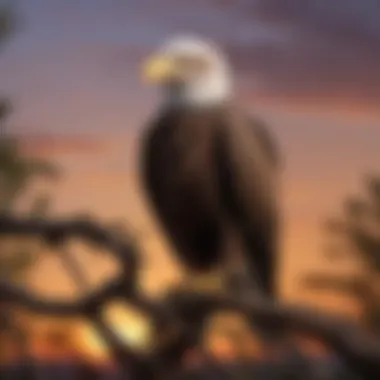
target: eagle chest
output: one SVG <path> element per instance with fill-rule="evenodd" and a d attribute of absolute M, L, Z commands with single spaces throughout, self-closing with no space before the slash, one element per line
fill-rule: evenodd
<path fill-rule="evenodd" d="M 167 210 L 165 205 L 170 206 L 170 213 L 181 214 L 182 218 L 189 214 L 195 214 L 204 213 L 216 208 L 216 176 L 214 150 L 213 145 L 215 129 L 207 119 L 187 118 L 182 118 L 175 120 L 167 121 L 157 126 L 156 133 L 151 142 L 151 165 L 154 169 L 156 180 L 154 184 L 156 195 L 159 199 L 159 203 Z"/>

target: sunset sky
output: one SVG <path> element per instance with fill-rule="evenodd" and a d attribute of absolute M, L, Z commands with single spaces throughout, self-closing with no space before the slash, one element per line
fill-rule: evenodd
<path fill-rule="evenodd" d="M 148 232 L 143 245 L 150 259 L 145 275 L 155 287 L 158 277 L 163 284 L 173 278 L 173 271 L 164 253 L 167 249 L 147 211 L 145 200 L 137 182 L 136 161 L 139 134 L 143 129 L 145 120 L 154 113 L 157 100 L 153 91 L 140 83 L 139 64 L 164 38 L 177 33 L 195 33 L 212 39 L 223 47 L 233 65 L 237 88 L 237 97 L 247 109 L 265 119 L 277 138 L 285 159 L 283 178 L 284 219 L 282 278 L 285 293 L 297 290 L 295 274 L 319 264 L 318 255 L 323 248 L 320 224 L 325 218 L 337 212 L 344 197 L 359 190 L 364 173 L 380 171 L 380 2 L 376 0 L 68 0 L 17 0 L 21 25 L 0 54 L 0 92 L 12 99 L 15 109 L 7 128 L 22 137 L 26 152 L 51 158 L 60 163 L 64 170 L 59 186 L 55 186 L 55 212 L 90 211 L 105 219 L 124 218 L 137 228 Z M 45 276 L 31 279 L 34 285 L 43 291 L 47 281 L 56 283 L 57 289 L 67 289 L 68 283 L 56 276 L 57 266 L 52 258 L 40 264 Z M 97 272 L 101 265 L 95 263 L 91 265 Z M 160 264 L 162 270 L 153 270 Z"/>

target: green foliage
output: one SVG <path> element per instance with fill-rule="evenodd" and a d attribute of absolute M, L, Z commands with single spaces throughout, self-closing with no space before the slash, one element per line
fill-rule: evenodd
<path fill-rule="evenodd" d="M 343 204 L 343 213 L 341 217 L 328 220 L 326 224 L 327 231 L 334 237 L 338 237 L 349 248 L 337 259 L 348 259 L 352 258 L 359 259 L 365 268 L 365 273 L 359 277 L 346 277 L 317 274 L 308 275 L 305 281 L 306 286 L 313 289 L 338 292 L 356 298 L 362 305 L 367 325 L 375 332 L 380 335 L 380 300 L 378 296 L 380 292 L 379 286 L 380 274 L 380 176 L 373 176 L 366 179 L 365 184 L 365 191 L 362 195 L 348 198 Z"/>

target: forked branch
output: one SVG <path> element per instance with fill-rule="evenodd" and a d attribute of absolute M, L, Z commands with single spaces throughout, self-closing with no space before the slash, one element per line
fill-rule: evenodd
<path fill-rule="evenodd" d="M 233 310 L 238 311 L 257 323 L 257 326 L 264 326 L 278 330 L 295 331 L 310 334 L 322 340 L 336 352 L 352 370 L 368 379 L 380 379 L 380 342 L 367 334 L 354 324 L 339 318 L 319 313 L 308 308 L 282 305 L 264 299 L 239 300 L 227 296 L 194 294 L 189 292 L 175 292 L 160 303 L 146 297 L 138 291 L 136 274 L 138 269 L 139 259 L 136 247 L 117 238 L 105 229 L 90 221 L 68 221 L 56 222 L 33 219 L 26 220 L 3 216 L 0 220 L 0 235 L 38 235 L 53 243 L 57 244 L 72 236 L 77 236 L 104 246 L 121 262 L 124 270 L 121 276 L 96 290 L 91 294 L 72 302 L 58 302 L 40 299 L 24 290 L 4 282 L 0 282 L 0 303 L 21 306 L 40 313 L 60 315 L 83 315 L 93 319 L 96 325 L 107 338 L 119 360 L 132 360 L 136 363 L 135 372 L 139 377 L 150 379 L 162 372 L 171 373 L 174 368 L 180 368 L 180 360 L 184 351 L 197 343 L 196 338 L 205 318 L 214 312 L 220 310 Z M 122 299 L 149 314 L 161 331 L 175 331 L 170 340 L 157 341 L 156 350 L 147 358 L 133 352 L 113 335 L 109 336 L 110 332 L 99 316 L 104 305 L 116 298 Z"/>

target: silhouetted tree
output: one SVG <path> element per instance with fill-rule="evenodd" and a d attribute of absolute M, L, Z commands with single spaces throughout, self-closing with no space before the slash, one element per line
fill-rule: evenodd
<path fill-rule="evenodd" d="M 0 99 L 0 212 L 14 212 L 19 201 L 26 193 L 36 178 L 41 177 L 50 178 L 56 175 L 57 171 L 55 167 L 46 161 L 23 157 L 20 151 L 18 143 L 16 139 L 10 137 L 5 129 L 6 122 L 12 110 L 11 102 L 4 98 Z M 30 250 L 31 245 L 29 241 L 27 245 L 20 242 L 13 244 L 11 249 L 4 241 L 0 241 L 1 250 L 0 261 L 0 277 L 2 278 L 16 275 L 23 272 L 32 263 L 32 256 Z M 0 47 L 2 47 L 7 39 L 14 30 L 16 25 L 16 16 L 14 10 L 14 2 L 8 1 L 0 1 Z M 27 212 L 30 216 L 42 216 L 46 214 L 49 206 L 49 197 L 44 194 L 37 196 L 31 203 Z"/>
<path fill-rule="evenodd" d="M 0 101 L 0 213 L 14 213 L 21 198 L 25 196 L 36 178 L 51 178 L 57 176 L 57 169 L 51 164 L 43 160 L 24 157 L 21 151 L 17 139 L 11 137 L 5 127 L 12 108 L 10 101 L 3 97 Z M 17 239 L 12 241 L 2 238 L 0 242 L 0 278 L 16 280 L 30 268 L 37 256 L 37 245 L 35 241 Z M 21 327 L 16 325 L 11 315 L 11 310 L 0 308 L 0 331 L 8 328 L 14 340 L 18 342 L 26 360 L 28 356 L 25 331 Z M 14 28 L 15 24 L 15 14 L 9 0 L 6 4 L 3 0 L 0 4 L 0 49 Z M 25 213 L 29 216 L 43 216 L 47 213 L 49 206 L 49 197 L 42 193 L 32 200 Z"/>
<path fill-rule="evenodd" d="M 46 178 L 51 179 L 56 177 L 58 173 L 56 168 L 51 164 L 43 160 L 29 158 L 23 157 L 16 139 L 5 137 L 0 139 L 0 213 L 10 213 L 14 212 L 19 202 L 27 193 L 36 178 Z M 19 242 L 12 244 L 12 248 L 8 243 L 6 250 L 4 247 L 5 242 L 1 240 L 0 244 L 3 248 L 0 257 L 0 275 L 3 277 L 13 276 L 12 277 L 30 265 L 32 258 L 30 250 L 32 246 L 29 241 L 25 243 Z M 40 194 L 33 199 L 25 212 L 28 216 L 45 216 L 48 211 L 50 203 L 50 198 L 45 194 Z M 13 253 L 8 253 L 10 249 Z"/>
<path fill-rule="evenodd" d="M 342 277 L 338 275 L 314 274 L 308 275 L 306 279 L 307 285 L 314 289 L 338 292 L 354 297 L 361 303 L 366 324 L 376 334 L 380 335 L 380 291 L 379 287 L 380 271 L 380 176 L 372 176 L 365 181 L 365 194 L 348 198 L 344 204 L 344 213 L 340 218 L 328 220 L 326 228 L 339 242 L 344 244 L 344 249 L 330 251 L 331 260 L 345 260 L 350 259 L 358 260 L 363 267 L 362 272 L 355 276 Z"/>
<path fill-rule="evenodd" d="M 15 15 L 10 5 L 10 2 L 6 2 L 2 1 L 4 2 L 0 2 L 0 49 L 3 47 L 5 42 L 8 38 L 10 34 L 14 29 L 15 23 Z M 0 134 L 3 135 L 4 129 L 4 124 L 10 112 L 11 107 L 9 101 L 5 99 L 0 98 Z"/>
<path fill-rule="evenodd" d="M 0 4 L 0 45 L 2 45 L 3 44 L 5 40 L 14 29 L 15 23 L 15 14 L 12 7 L 11 6 L 11 2 L 9 1 L 2 1 Z"/>

